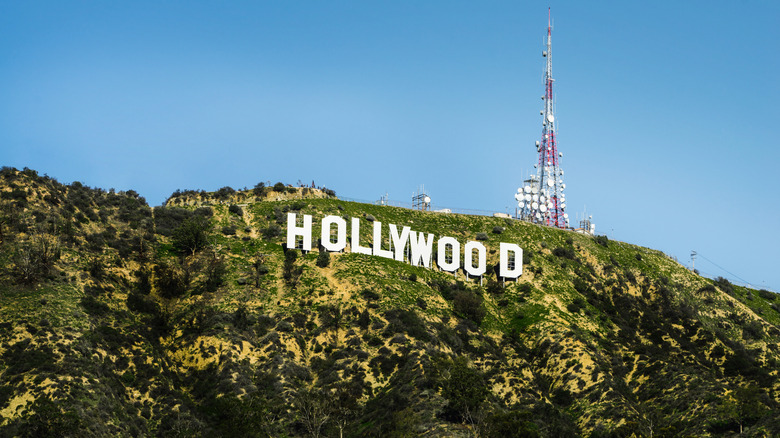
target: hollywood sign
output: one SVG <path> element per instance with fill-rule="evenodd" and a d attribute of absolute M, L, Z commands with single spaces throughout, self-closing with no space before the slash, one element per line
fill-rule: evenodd
<path fill-rule="evenodd" d="M 401 227 L 400 233 L 396 224 L 388 224 L 389 236 L 389 248 L 382 248 L 383 224 L 378 221 L 373 221 L 373 243 L 371 247 L 362 246 L 360 240 L 360 219 L 351 217 L 350 251 L 354 253 L 383 257 L 403 262 L 405 257 L 411 265 L 430 268 L 433 251 L 434 235 L 430 233 L 416 232 L 408 226 Z M 326 251 L 339 252 L 347 248 L 347 220 L 338 216 L 329 215 L 322 218 L 320 244 Z M 289 212 L 287 218 L 287 248 L 299 248 L 309 252 L 312 248 L 312 215 L 303 215 L 303 225 L 298 225 L 297 213 Z M 437 253 L 436 262 L 440 269 L 450 272 L 457 272 L 461 267 L 461 246 L 459 241 L 450 236 L 441 236 L 437 241 Z M 501 242 L 499 248 L 499 276 L 510 279 L 518 278 L 522 273 L 522 250 L 517 244 Z M 480 277 L 486 272 L 486 247 L 479 241 L 468 241 L 463 247 L 463 269 L 469 276 Z M 302 238 L 302 246 L 297 245 L 298 237 Z"/>

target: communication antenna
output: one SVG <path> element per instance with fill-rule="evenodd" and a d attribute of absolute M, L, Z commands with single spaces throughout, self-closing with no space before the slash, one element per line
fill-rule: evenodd
<path fill-rule="evenodd" d="M 542 117 L 542 131 L 541 140 L 535 142 L 535 148 L 538 154 L 538 162 L 534 165 L 537 173 L 524 181 L 524 186 L 518 189 L 518 194 L 531 194 L 532 197 L 526 196 L 522 199 L 515 195 L 518 205 L 518 215 L 520 219 L 561 228 L 569 228 L 569 218 L 566 212 L 563 177 L 564 172 L 560 167 L 560 160 L 564 154 L 558 151 L 557 140 L 557 120 L 555 116 L 553 88 L 554 80 L 552 76 L 552 49 L 551 38 L 552 28 L 551 11 L 548 7 L 548 24 L 545 50 L 541 52 L 546 61 L 544 82 L 545 94 L 541 97 L 544 106 L 540 113 Z M 588 231 L 592 234 L 593 230 L 589 225 Z"/>
<path fill-rule="evenodd" d="M 424 185 L 421 185 L 418 189 L 413 195 L 412 201 L 413 209 L 421 210 L 426 211 L 430 209 L 431 203 L 431 199 L 429 195 L 425 192 Z"/>

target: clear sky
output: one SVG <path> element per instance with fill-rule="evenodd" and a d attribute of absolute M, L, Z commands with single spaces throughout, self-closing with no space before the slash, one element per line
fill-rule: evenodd
<path fill-rule="evenodd" d="M 159 205 L 176 189 L 250 188 L 260 181 L 315 182 L 348 197 L 373 200 L 388 192 L 390 199 L 409 202 L 418 185 L 424 184 L 436 206 L 513 212 L 513 194 L 537 161 L 534 143 L 541 135 L 543 48 L 549 4 L 554 19 L 553 56 L 559 148 L 563 153 L 568 210 L 575 223 L 587 208 L 600 234 L 664 251 L 689 266 L 691 249 L 702 254 L 695 265 L 705 273 L 780 291 L 779 151 L 780 117 L 780 2 L 769 1 L 549 2 L 487 1 L 154 1 L 0 1 L 0 166 L 29 167 L 68 183 L 77 180 L 91 186 L 139 191 L 153 205 Z"/>

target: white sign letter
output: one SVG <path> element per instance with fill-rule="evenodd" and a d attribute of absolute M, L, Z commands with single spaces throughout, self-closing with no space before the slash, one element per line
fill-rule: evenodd
<path fill-rule="evenodd" d="M 323 247 L 328 251 L 337 252 L 343 250 L 346 246 L 347 242 L 346 231 L 347 224 L 343 218 L 336 216 L 330 215 L 323 218 L 321 226 L 321 242 Z M 337 229 L 336 242 L 331 242 L 331 230 L 332 224 L 337 224 Z"/>
<path fill-rule="evenodd" d="M 312 215 L 303 215 L 304 223 L 302 227 L 296 226 L 297 218 L 295 213 L 289 212 L 287 218 L 287 248 L 292 249 L 296 247 L 296 236 L 303 236 L 303 250 L 311 251 L 312 241 L 311 237 L 312 223 Z"/>
<path fill-rule="evenodd" d="M 420 232 L 419 234 L 414 231 L 410 231 L 411 236 L 410 240 L 411 244 L 411 258 L 410 263 L 415 266 L 423 265 L 424 267 L 429 268 L 430 266 L 430 260 L 432 252 L 433 240 L 434 235 L 429 233 L 426 241 L 424 233 Z"/>
<path fill-rule="evenodd" d="M 395 252 L 395 260 L 400 261 L 404 261 L 404 254 L 411 230 L 409 226 L 404 226 L 399 237 L 397 226 L 394 224 L 389 224 L 392 246 Z"/>
<path fill-rule="evenodd" d="M 486 249 L 480 242 L 470 241 L 464 246 L 464 259 L 465 269 L 467 273 L 473 276 L 480 276 L 484 274 L 486 270 Z M 478 266 L 473 266 L 473 251 L 475 248 L 478 252 Z"/>
<path fill-rule="evenodd" d="M 381 231 L 382 225 L 380 221 L 374 221 L 373 226 L 373 255 L 382 257 L 390 259 L 393 259 L 393 253 L 391 250 L 387 250 L 381 249 L 382 241 L 382 235 Z"/>
<path fill-rule="evenodd" d="M 518 278 L 522 273 L 522 268 L 523 250 L 517 244 L 500 242 L 500 261 L 499 276 L 506 278 Z M 509 251 L 513 253 L 513 263 L 510 263 Z"/>
<path fill-rule="evenodd" d="M 351 252 L 356 253 L 370 255 L 372 254 L 371 249 L 367 247 L 360 247 L 359 219 L 353 217 L 352 220 Z"/>
<path fill-rule="evenodd" d="M 460 266 L 460 245 L 458 241 L 452 237 L 443 236 L 438 241 L 437 263 L 442 270 L 450 272 L 454 272 L 458 270 Z M 446 250 L 449 245 L 452 255 L 450 263 L 446 261 Z"/>

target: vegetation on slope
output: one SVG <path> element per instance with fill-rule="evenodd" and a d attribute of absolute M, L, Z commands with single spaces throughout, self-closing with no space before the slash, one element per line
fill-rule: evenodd
<path fill-rule="evenodd" d="M 698 277 L 658 251 L 507 219 L 432 213 L 341 201 L 330 191 L 258 184 L 253 190 L 177 191 L 163 207 L 151 208 L 138 194 L 63 184 L 32 171 L 4 168 L 0 173 L 0 429 L 7 436 L 169 436 L 728 436 L 742 432 L 756 436 L 778 435 L 778 371 L 780 303 L 775 294 Z M 498 242 L 516 242 L 524 249 L 523 276 L 504 285 L 492 269 L 480 280 L 363 254 L 284 249 L 287 212 L 313 215 L 317 237 L 319 220 L 326 215 L 360 218 L 362 245 L 370 243 L 372 220 L 465 241 L 481 239 L 488 250 L 488 266 L 498 264 Z"/>

